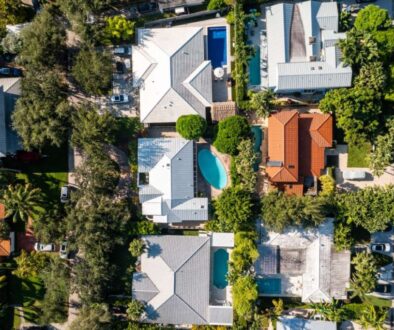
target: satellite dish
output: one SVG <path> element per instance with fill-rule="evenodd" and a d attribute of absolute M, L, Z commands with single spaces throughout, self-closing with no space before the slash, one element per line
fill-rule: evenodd
<path fill-rule="evenodd" d="M 219 79 L 223 78 L 224 77 L 224 73 L 225 73 L 223 68 L 222 67 L 218 67 L 214 69 L 214 76 Z"/>

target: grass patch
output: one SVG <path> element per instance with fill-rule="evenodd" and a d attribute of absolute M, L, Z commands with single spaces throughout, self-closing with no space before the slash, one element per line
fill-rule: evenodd
<path fill-rule="evenodd" d="M 346 319 L 353 320 L 357 320 L 361 314 L 361 313 L 364 308 L 366 306 L 360 303 L 351 303 L 349 304 L 345 304 L 341 307 L 343 308 Z"/>
<path fill-rule="evenodd" d="M 348 145 L 348 162 L 347 166 L 349 167 L 368 168 L 369 166 L 369 155 L 371 151 L 371 144 L 367 142 L 359 145 Z"/>
<path fill-rule="evenodd" d="M 391 306 L 391 300 L 387 299 L 383 299 L 381 298 L 369 295 L 366 295 L 364 299 L 364 303 L 368 303 L 378 307 L 390 308 Z"/>

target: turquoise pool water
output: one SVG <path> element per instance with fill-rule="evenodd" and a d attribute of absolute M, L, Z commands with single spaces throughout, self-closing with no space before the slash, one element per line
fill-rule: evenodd
<path fill-rule="evenodd" d="M 221 189 L 225 187 L 227 183 L 227 176 L 226 171 L 223 165 L 219 159 L 214 155 L 213 155 L 211 151 L 207 149 L 199 150 L 198 157 L 198 164 L 201 172 L 205 180 L 216 189 Z"/>
<path fill-rule="evenodd" d="M 211 62 L 213 68 L 221 67 L 227 64 L 227 32 L 225 26 L 221 27 L 208 27 L 208 58 Z"/>
<path fill-rule="evenodd" d="M 220 289 L 224 289 L 228 284 L 228 282 L 226 278 L 228 271 L 228 265 L 229 255 L 227 251 L 223 249 L 220 249 L 214 252 L 214 260 L 213 279 L 213 283 L 216 287 Z"/>
<path fill-rule="evenodd" d="M 259 46 L 255 46 L 255 54 L 251 59 L 249 63 L 249 81 L 250 85 L 254 86 L 262 84 L 261 83 L 260 60 L 260 48 Z"/>
<path fill-rule="evenodd" d="M 263 139 L 263 132 L 260 126 L 252 126 L 251 129 L 252 132 L 254 137 L 254 144 L 253 148 L 255 153 L 257 153 L 257 158 L 256 162 L 253 167 L 254 171 L 257 171 L 260 163 L 261 161 L 261 149 L 260 149 Z"/>
<path fill-rule="evenodd" d="M 264 278 L 262 279 L 257 279 L 257 283 L 259 291 L 262 294 L 280 294 L 281 292 L 281 279 L 279 278 Z"/>

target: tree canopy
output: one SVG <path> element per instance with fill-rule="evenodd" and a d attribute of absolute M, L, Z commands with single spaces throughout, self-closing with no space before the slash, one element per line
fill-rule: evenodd
<path fill-rule="evenodd" d="M 274 93 L 270 90 L 266 90 L 258 92 L 253 92 L 251 93 L 250 98 L 249 105 L 252 110 L 254 110 L 257 116 L 260 117 L 264 118 L 268 117 L 273 108 L 273 102 L 275 98 L 275 97 Z"/>
<path fill-rule="evenodd" d="M 72 73 L 75 79 L 84 92 L 90 95 L 103 95 L 110 91 L 112 79 L 112 63 L 110 54 L 102 51 L 98 51 L 91 47 L 81 50 L 76 57 L 74 65 L 72 69 Z"/>
<path fill-rule="evenodd" d="M 272 191 L 263 197 L 261 202 L 262 210 L 262 219 L 264 224 L 267 229 L 277 232 L 281 232 L 288 226 L 316 226 L 322 223 L 325 219 L 326 209 L 325 200 L 320 198 L 315 198 L 308 196 L 299 197 L 294 195 L 286 195 L 282 192 L 278 191 Z"/>
<path fill-rule="evenodd" d="M 89 306 L 83 306 L 81 309 L 79 314 L 75 320 L 71 324 L 69 330 L 111 330 L 111 314 L 108 305 L 104 304 L 94 304 Z"/>
<path fill-rule="evenodd" d="M 384 134 L 378 136 L 375 142 L 375 147 L 371 153 L 371 157 L 370 166 L 374 175 L 378 175 L 379 176 L 383 174 L 385 169 L 394 161 L 394 118 L 389 118 L 386 123 L 387 132 Z"/>
<path fill-rule="evenodd" d="M 375 31 L 389 28 L 391 25 L 391 20 L 389 14 L 387 10 L 375 5 L 370 4 L 359 11 L 356 18 L 354 23 L 354 27 L 358 30 L 371 32 Z"/>
<path fill-rule="evenodd" d="M 198 115 L 183 115 L 178 118 L 176 125 L 176 131 L 184 138 L 190 140 L 197 140 L 202 137 L 206 130 L 207 124 L 205 119 Z"/>
<path fill-rule="evenodd" d="M 117 44 L 121 42 L 126 42 L 131 40 L 134 34 L 134 27 L 135 23 L 129 20 L 123 16 L 115 16 L 106 18 L 106 25 L 104 31 L 105 38 L 106 42 L 111 43 L 111 42 Z"/>
<path fill-rule="evenodd" d="M 234 115 L 236 116 L 229 117 L 219 122 L 219 127 L 216 139 L 215 138 L 214 145 L 218 151 L 224 153 L 232 155 L 236 155 L 238 152 L 238 146 L 240 141 L 250 136 L 250 127 L 248 123 L 246 118 L 238 115 Z"/>
<path fill-rule="evenodd" d="M 369 187 L 353 192 L 337 195 L 337 199 L 338 217 L 349 223 L 353 223 L 358 226 L 362 227 L 372 233 L 378 231 L 382 231 L 386 229 L 388 224 L 394 219 L 394 187 L 393 185 L 381 187 L 379 186 Z"/>
<path fill-rule="evenodd" d="M 246 275 L 238 278 L 235 282 L 232 288 L 233 300 L 233 304 L 234 310 L 239 317 L 247 319 L 251 318 L 253 314 L 254 304 L 258 297 L 258 292 L 257 285 L 254 280 L 250 275 Z"/>
<path fill-rule="evenodd" d="M 225 232 L 236 232 L 244 228 L 249 226 L 253 217 L 253 205 L 250 193 L 237 186 L 224 189 L 220 196 L 214 201 L 215 214 L 217 219 L 213 220 L 217 225 L 219 230 Z"/>
<path fill-rule="evenodd" d="M 362 298 L 368 293 L 369 293 L 375 288 L 377 281 L 376 275 L 377 271 L 375 260 L 372 255 L 366 252 L 362 252 L 357 254 L 352 260 L 352 264 L 355 270 L 352 275 L 350 287 L 353 292 L 353 297 L 358 296 Z"/>

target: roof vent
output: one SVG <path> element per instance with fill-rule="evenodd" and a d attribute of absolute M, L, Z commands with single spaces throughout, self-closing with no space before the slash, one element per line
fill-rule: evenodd
<path fill-rule="evenodd" d="M 268 161 L 267 164 L 268 167 L 282 167 L 283 165 L 282 161 Z"/>
<path fill-rule="evenodd" d="M 312 44 L 316 42 L 316 37 L 310 36 L 309 39 L 309 44 Z"/>
<path fill-rule="evenodd" d="M 315 67 L 311 66 L 310 69 L 312 71 L 316 70 L 315 69 Z"/>
<path fill-rule="evenodd" d="M 318 69 L 321 70 L 323 69 L 322 66 L 319 66 Z"/>
<path fill-rule="evenodd" d="M 178 160 L 182 160 L 182 158 L 178 157 Z"/>
<path fill-rule="evenodd" d="M 201 205 L 201 209 L 204 209 L 204 205 Z"/>
<path fill-rule="evenodd" d="M 169 167 L 170 167 L 170 163 L 167 163 L 166 166 Z"/>
<path fill-rule="evenodd" d="M 317 60 L 317 56 L 313 56 L 315 55 L 311 56 L 310 55 L 309 59 L 312 63 L 313 62 Z"/>
<path fill-rule="evenodd" d="M 292 164 L 291 163 L 288 167 L 291 169 L 294 169 L 296 167 Z"/>

